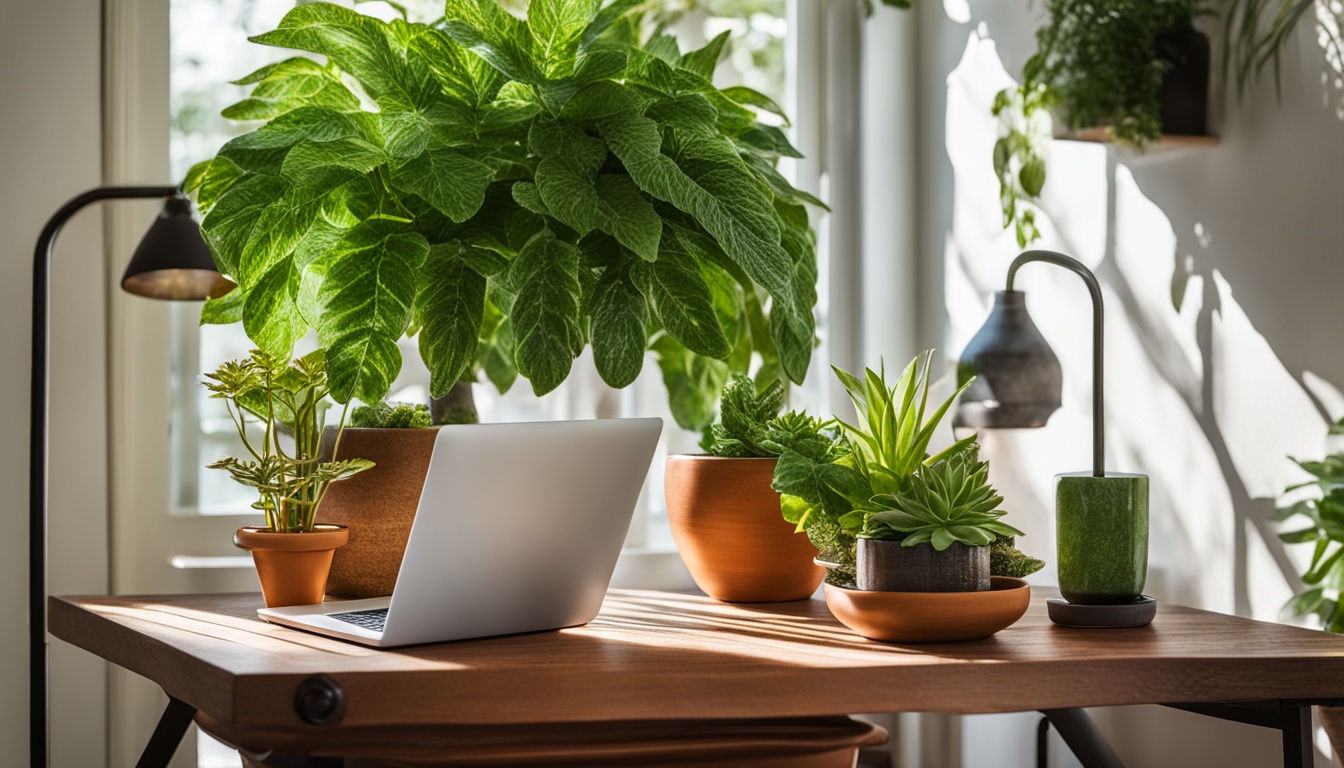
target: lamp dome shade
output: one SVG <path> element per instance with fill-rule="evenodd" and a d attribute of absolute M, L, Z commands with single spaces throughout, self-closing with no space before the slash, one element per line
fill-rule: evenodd
<path fill-rule="evenodd" d="M 975 380 L 960 398 L 953 422 L 954 427 L 991 428 L 1035 428 L 1044 426 L 1052 413 L 1061 406 L 1062 374 L 1060 363 L 1027 312 L 1025 293 L 1018 291 L 996 291 L 994 305 L 986 321 L 968 344 L 958 364 L 959 384 L 974 376 Z"/>
<path fill-rule="evenodd" d="M 222 296 L 235 286 L 217 271 L 209 250 L 191 213 L 191 202 L 184 196 L 167 198 L 162 210 L 138 245 L 121 281 L 122 288 L 130 293 L 145 297 L 169 300 L 200 300 Z"/>

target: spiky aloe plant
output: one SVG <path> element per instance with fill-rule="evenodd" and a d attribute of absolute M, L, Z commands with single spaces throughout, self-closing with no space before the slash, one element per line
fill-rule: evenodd
<path fill-rule="evenodd" d="M 936 551 L 945 551 L 955 541 L 971 547 L 992 545 L 999 536 L 1021 536 L 1023 532 L 999 520 L 1007 512 L 999 507 L 1003 501 L 988 480 L 988 462 L 978 460 L 978 446 L 973 444 L 939 461 L 921 468 L 904 489 L 891 494 L 879 494 L 872 501 L 886 509 L 870 516 L 871 525 L 885 527 L 901 535 L 902 545 L 908 547 L 930 542 Z"/>

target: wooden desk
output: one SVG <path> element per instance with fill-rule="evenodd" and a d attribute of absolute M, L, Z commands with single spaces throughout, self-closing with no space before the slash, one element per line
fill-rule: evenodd
<path fill-rule="evenodd" d="M 1149 628 L 1083 631 L 1050 624 L 1043 600 L 1037 598 L 1021 622 L 989 639 L 951 644 L 897 646 L 865 641 L 838 624 L 821 601 L 766 605 L 729 605 L 686 594 L 612 590 L 596 620 L 584 627 L 546 633 L 381 651 L 268 624 L 255 617 L 261 599 L 255 594 L 142 597 L 52 597 L 48 622 L 53 635 L 157 682 L 173 698 L 200 712 L 197 719 L 235 743 L 294 751 L 337 750 L 345 735 L 395 728 L 468 730 L 621 721 L 737 721 L 746 718 L 793 718 L 896 711 L 982 713 L 1148 703 L 1181 704 L 1197 711 L 1284 729 L 1287 764 L 1310 765 L 1310 753 L 1290 755 L 1308 739 L 1309 705 L 1344 697 L 1344 636 L 1165 605 Z M 328 724 L 307 723 L 296 708 L 296 689 L 320 675 L 343 700 L 343 711 Z M 1224 708 L 1208 703 L 1253 701 L 1273 703 Z"/>

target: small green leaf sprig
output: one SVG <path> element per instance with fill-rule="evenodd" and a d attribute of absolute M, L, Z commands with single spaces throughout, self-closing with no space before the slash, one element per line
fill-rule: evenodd
<path fill-rule="evenodd" d="M 1001 90 L 995 97 L 992 112 L 999 120 L 999 136 L 993 150 L 994 169 L 1000 185 L 1000 197 L 1004 227 L 1014 226 L 1018 245 L 1024 248 L 1041 237 L 1035 220 L 1039 200 L 1046 178 L 1046 154 L 1052 131 L 1049 111 L 1056 99 L 1055 92 L 1043 83 Z"/>
<path fill-rule="evenodd" d="M 328 405 L 324 350 L 320 350 L 290 361 L 254 349 L 248 359 L 226 362 L 202 381 L 212 399 L 222 399 L 250 458 L 227 457 L 209 464 L 207 468 L 224 470 L 238 483 L 258 490 L 260 498 L 251 506 L 264 512 L 268 529 L 275 532 L 295 533 L 312 531 L 319 508 L 329 484 L 375 466 L 371 461 L 357 458 L 323 462 L 319 455 L 321 437 Z M 263 433 L 260 442 L 248 435 L 248 414 L 259 420 Z M 294 448 L 287 452 L 280 436 L 291 436 Z M 338 452 L 341 432 L 337 433 L 334 454 Z"/>
<path fill-rule="evenodd" d="M 776 379 L 771 381 L 759 392 L 753 380 L 744 374 L 734 373 L 724 388 L 720 404 L 719 422 L 711 426 L 703 446 L 709 455 L 733 458 L 766 458 L 778 455 L 766 445 L 768 432 L 772 421 L 777 417 L 785 402 L 787 392 L 782 382 Z"/>

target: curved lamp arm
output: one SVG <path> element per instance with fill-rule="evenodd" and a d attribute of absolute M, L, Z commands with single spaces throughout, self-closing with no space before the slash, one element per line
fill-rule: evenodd
<path fill-rule="evenodd" d="M 1055 252 L 1043 250 L 1032 250 L 1020 254 L 1012 263 L 1008 271 L 1006 289 L 1013 292 L 1016 273 L 1024 265 L 1031 262 L 1045 262 L 1066 268 L 1079 275 L 1087 285 L 1093 304 L 1093 405 L 1094 477 L 1105 477 L 1104 444 L 1104 391 L 1103 299 L 1099 284 L 1091 270 L 1074 258 Z"/>
<path fill-rule="evenodd" d="M 68 201 L 46 223 L 37 241 L 33 269 L 31 372 L 29 515 L 30 740 L 32 766 L 46 766 L 48 741 L 47 728 L 46 577 L 46 495 L 48 367 L 47 345 L 49 318 L 48 304 L 50 267 L 55 239 L 66 222 L 82 209 L 95 202 L 114 199 L 147 199 L 172 197 L 179 193 L 176 186 L 146 186 L 142 187 L 101 187 L 90 190 Z"/>

